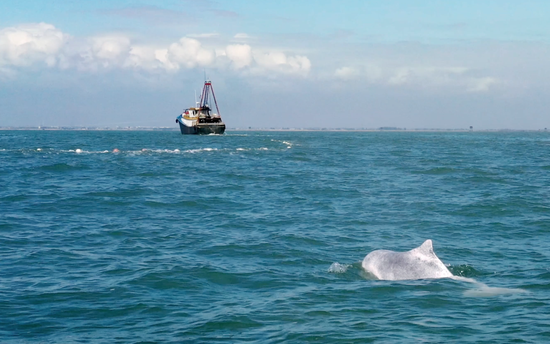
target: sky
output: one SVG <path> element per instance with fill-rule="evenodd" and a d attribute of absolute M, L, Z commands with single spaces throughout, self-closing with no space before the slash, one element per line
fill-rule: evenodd
<path fill-rule="evenodd" d="M 222 117 L 228 128 L 374 128 L 383 127 L 449 129 L 522 129 L 539 130 L 550 126 L 550 19 L 550 2 L 543 0 L 289 0 L 267 1 L 237 0 L 94 0 L 1 0 L 0 5 L 0 126 L 19 126 L 176 127 L 175 118 L 187 107 L 194 106 L 195 92 L 200 93 L 205 77 L 212 81 Z"/>

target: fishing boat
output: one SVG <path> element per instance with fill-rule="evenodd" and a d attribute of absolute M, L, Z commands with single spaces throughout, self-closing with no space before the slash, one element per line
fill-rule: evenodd
<path fill-rule="evenodd" d="M 184 110 L 176 119 L 176 121 L 179 125 L 182 134 L 223 134 L 225 130 L 225 124 L 223 123 L 215 96 L 211 81 L 207 80 L 204 84 L 200 100 L 200 102 L 196 102 L 196 106 Z M 213 113 L 210 101 L 213 100 L 217 113 Z"/>

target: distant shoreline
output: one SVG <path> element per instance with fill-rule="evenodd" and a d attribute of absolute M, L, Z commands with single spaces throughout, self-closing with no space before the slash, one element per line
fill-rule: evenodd
<path fill-rule="evenodd" d="M 379 128 L 228 128 L 226 132 L 237 131 L 250 131 L 295 132 L 548 132 L 547 128 L 541 129 L 453 129 L 425 128 L 417 128 L 411 129 L 387 127 Z M 68 127 L 62 126 L 60 127 L 0 127 L 0 131 L 170 131 L 179 132 L 179 128 L 167 127 L 78 127 Z"/>

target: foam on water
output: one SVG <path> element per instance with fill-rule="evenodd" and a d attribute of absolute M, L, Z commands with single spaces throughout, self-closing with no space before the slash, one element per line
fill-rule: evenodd
<path fill-rule="evenodd" d="M 523 289 L 517 288 L 509 288 L 495 287 L 491 287 L 474 279 L 457 276 L 450 277 L 455 280 L 460 281 L 471 283 L 475 285 L 475 288 L 467 290 L 462 294 L 466 297 L 491 297 L 503 295 L 515 294 L 528 293 L 528 291 Z"/>
<path fill-rule="evenodd" d="M 77 149 L 62 150 L 58 150 L 50 149 L 51 154 L 52 153 L 75 153 L 80 155 L 81 154 L 102 154 L 109 153 L 112 151 L 106 150 L 97 151 L 91 150 L 84 150 L 79 148 Z M 37 148 L 37 151 L 42 151 L 42 149 L 38 150 Z"/>
<path fill-rule="evenodd" d="M 277 140 L 273 139 L 270 141 L 274 142 L 278 142 L 283 144 L 287 146 L 286 148 L 288 149 L 292 148 L 294 144 L 291 142 L 284 140 Z"/>
<path fill-rule="evenodd" d="M 199 149 L 191 149 L 184 151 L 187 153 L 194 153 L 209 152 L 216 151 L 219 149 L 215 148 L 201 148 Z"/>
<path fill-rule="evenodd" d="M 226 148 L 222 149 L 213 147 L 207 147 L 205 148 L 197 148 L 182 150 L 178 148 L 173 149 L 165 148 L 149 149 L 151 148 L 144 148 L 136 150 L 127 150 L 115 148 L 111 150 L 88 150 L 79 148 L 73 149 L 35 148 L 37 149 L 14 149 L 10 150 L 6 149 L 0 149 L 1 152 L 11 152 L 30 153 L 34 152 L 52 154 L 59 154 L 68 153 L 81 155 L 98 154 L 105 154 L 107 153 L 132 155 L 150 154 L 154 153 L 159 154 L 173 154 L 188 153 L 192 154 L 212 152 L 237 152 L 260 151 L 268 151 L 269 147 L 252 147 L 248 148 L 244 147 L 239 147 L 232 149 Z"/>

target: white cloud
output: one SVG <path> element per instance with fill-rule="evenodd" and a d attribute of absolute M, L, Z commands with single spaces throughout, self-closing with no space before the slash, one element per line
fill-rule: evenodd
<path fill-rule="evenodd" d="M 370 63 L 364 66 L 351 67 L 347 66 L 336 69 L 334 73 L 334 77 L 345 80 L 358 79 L 374 84 L 396 87 L 430 88 L 437 89 L 444 87 L 452 87 L 470 92 L 484 92 L 489 91 L 491 87 L 501 83 L 497 78 L 489 76 L 472 76 L 472 70 L 466 67 L 448 66 L 449 67 L 433 66 L 386 66 Z"/>
<path fill-rule="evenodd" d="M 489 91 L 491 87 L 497 85 L 501 83 L 498 79 L 491 77 L 484 77 L 480 78 L 472 78 L 469 83 L 468 91 L 473 92 L 485 92 Z"/>
<path fill-rule="evenodd" d="M 60 51 L 57 57 L 59 62 L 58 66 L 63 69 L 75 68 L 84 71 L 96 71 L 100 69 L 117 68 L 125 65 L 127 60 L 130 58 L 133 48 L 128 38 L 121 35 L 104 35 L 83 39 L 77 39 L 73 38 L 67 41 Z"/>
<path fill-rule="evenodd" d="M 248 34 L 244 33 L 238 33 L 236 34 L 235 34 L 233 38 L 235 39 L 242 40 L 248 39 L 251 37 Z"/>
<path fill-rule="evenodd" d="M 145 70 L 159 70 L 174 71 L 208 66 L 222 69 L 229 68 L 242 72 L 262 75 L 267 73 L 284 74 L 305 75 L 311 70 L 311 62 L 306 56 L 291 55 L 278 51 L 271 51 L 267 48 L 258 51 L 248 44 L 231 44 L 224 46 L 205 47 L 197 38 L 211 38 L 219 35 L 215 33 L 193 35 L 195 39 L 187 36 L 167 46 L 135 45 L 126 35 L 110 34 L 81 38 L 71 37 L 50 24 L 40 23 L 7 28 L 0 31 L 0 66 L 5 71 L 13 67 L 27 66 L 39 63 L 44 63 L 51 67 L 66 69 L 72 68 L 83 71 L 97 71 L 103 69 L 119 68 Z M 234 38 L 245 39 L 250 37 L 246 34 L 242 33 L 234 36 Z"/>
<path fill-rule="evenodd" d="M 226 48 L 226 56 L 232 61 L 234 68 L 239 69 L 245 67 L 250 66 L 253 60 L 252 53 L 252 49 L 249 45 L 241 44 L 234 45 L 228 45 Z"/>
<path fill-rule="evenodd" d="M 288 56 L 281 52 L 268 52 L 254 55 L 254 57 L 259 67 L 264 70 L 271 71 L 275 71 L 287 74 L 295 74 L 304 75 L 308 74 L 311 68 L 311 62 L 307 57 L 298 55 L 294 56 Z"/>
<path fill-rule="evenodd" d="M 123 67 L 127 68 L 146 69 L 150 69 L 163 68 L 164 62 L 160 60 L 163 56 L 165 57 L 167 53 L 166 49 L 161 52 L 153 47 L 136 45 L 137 46 L 132 46 L 126 59 L 124 62 Z"/>
<path fill-rule="evenodd" d="M 193 68 L 199 66 L 205 66 L 211 64 L 214 59 L 214 53 L 210 50 L 204 49 L 199 41 L 195 39 L 184 37 L 178 42 L 170 45 L 167 51 L 166 58 L 171 64 L 180 66 L 183 65 L 188 68 Z"/>
<path fill-rule="evenodd" d="M 94 55 L 99 59 L 115 61 L 127 57 L 131 49 L 131 46 L 129 38 L 122 36 L 101 36 L 92 38 L 92 47 Z"/>
<path fill-rule="evenodd" d="M 336 70 L 334 74 L 337 78 L 346 79 L 351 79 L 359 77 L 359 72 L 357 69 L 349 67 L 341 67 Z"/>
<path fill-rule="evenodd" d="M 0 30 L 0 65 L 27 66 L 39 62 L 46 63 L 49 67 L 54 66 L 57 62 L 57 55 L 69 37 L 57 29 L 53 25 L 42 23 L 21 25 L 16 27 L 11 27 Z"/>
<path fill-rule="evenodd" d="M 459 67 L 399 67 L 392 71 L 387 82 L 389 85 L 406 85 L 429 86 L 436 86 L 440 85 L 451 84 L 461 80 L 462 76 L 469 70 L 467 68 Z"/>
<path fill-rule="evenodd" d="M 408 86 L 428 88 L 452 87 L 471 92 L 484 92 L 489 91 L 492 86 L 500 83 L 497 78 L 489 76 L 476 77 L 471 75 L 472 71 L 468 68 L 464 67 L 405 67 L 396 69 L 386 82 L 390 85 L 399 86 L 409 85 Z"/>

